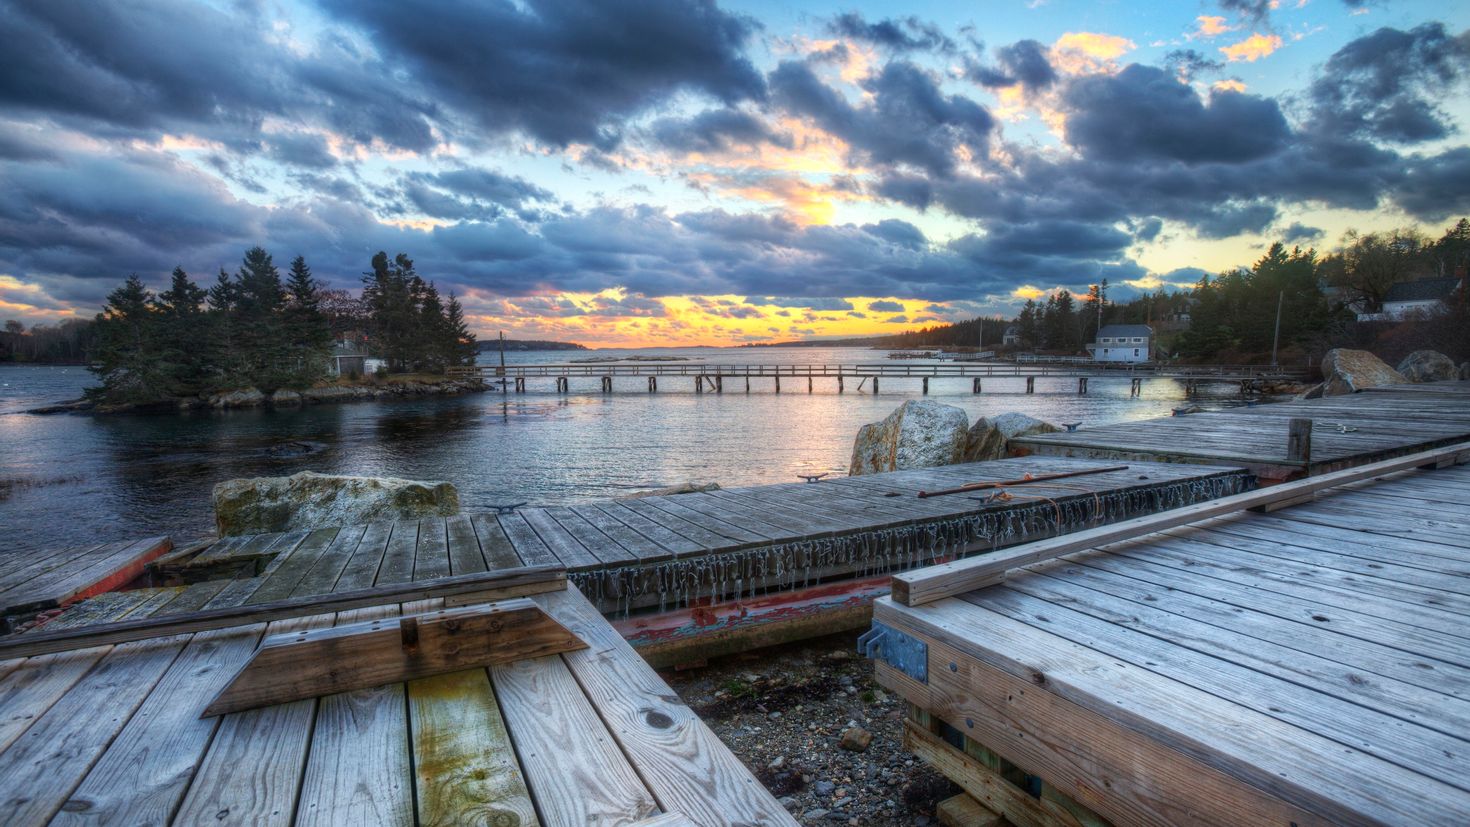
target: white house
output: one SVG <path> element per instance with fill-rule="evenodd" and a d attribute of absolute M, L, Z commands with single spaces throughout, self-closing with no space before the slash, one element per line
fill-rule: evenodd
<path fill-rule="evenodd" d="M 366 346 L 359 341 L 344 338 L 334 343 L 330 364 L 331 373 L 338 376 L 359 377 L 373 373 L 380 367 L 386 366 L 386 360 L 369 356 Z"/>
<path fill-rule="evenodd" d="M 1002 344 L 1005 346 L 1019 346 L 1021 342 L 1020 326 L 1012 324 L 1008 326 L 1004 331 Z"/>
<path fill-rule="evenodd" d="M 1146 325 L 1106 325 L 1098 333 L 1097 341 L 1088 344 L 1087 349 L 1091 352 L 1094 361 L 1103 362 L 1141 363 L 1150 361 L 1151 357 L 1152 329 Z"/>
<path fill-rule="evenodd" d="M 1464 276 L 1441 277 L 1394 283 L 1385 294 L 1381 311 L 1377 313 L 1360 312 L 1357 317 L 1361 321 L 1395 321 L 1436 312 L 1445 308 L 1464 288 Z"/>

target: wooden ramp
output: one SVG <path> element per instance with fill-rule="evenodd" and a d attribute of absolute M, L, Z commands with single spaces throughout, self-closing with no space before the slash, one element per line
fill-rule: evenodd
<path fill-rule="evenodd" d="M 1003 811 L 1016 824 L 1218 824 L 1470 824 L 1470 500 L 1470 497 L 1470 467 L 1409 471 L 1322 492 L 1315 501 L 1266 514 L 1242 512 L 1012 570 L 1000 584 L 910 606 L 884 598 L 875 607 L 875 628 L 893 633 L 877 666 L 879 681 L 915 704 L 907 742 L 989 808 Z"/>
<path fill-rule="evenodd" d="M 172 636 L 0 662 L 0 823 L 17 826 L 78 823 L 199 825 L 342 824 L 401 825 L 636 825 L 644 822 L 709 825 L 795 825 L 795 821 L 575 589 L 539 594 L 530 599 L 586 643 L 584 649 L 204 718 L 200 712 L 253 653 L 263 636 L 436 610 L 442 601 L 419 601 Z"/>
<path fill-rule="evenodd" d="M 9 631 L 14 625 L 34 619 L 37 613 L 64 606 L 74 602 L 124 585 L 142 573 L 146 564 L 172 549 L 172 542 L 163 536 L 140 540 L 116 542 L 5 556 L 0 571 L 0 631 Z"/>
<path fill-rule="evenodd" d="M 1247 467 L 1262 477 L 1277 479 L 1316 474 L 1462 440 L 1470 435 L 1470 382 L 1442 382 L 1430 384 L 1385 386 L 1369 392 L 1320 399 L 1260 405 L 1024 437 L 1014 444 L 1038 455 L 1236 465 Z M 1305 460 L 1290 457 L 1287 423 L 1299 417 L 1312 420 L 1310 456 Z"/>

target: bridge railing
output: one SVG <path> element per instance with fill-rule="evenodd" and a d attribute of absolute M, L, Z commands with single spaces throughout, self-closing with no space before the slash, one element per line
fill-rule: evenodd
<path fill-rule="evenodd" d="M 1224 381 L 1238 381 L 1257 378 L 1296 379 L 1305 376 L 1302 370 L 1256 365 L 1188 365 L 1105 363 L 1090 362 L 1061 364 L 967 363 L 946 362 L 941 364 L 719 364 L 697 363 L 659 364 L 614 364 L 610 363 L 491 365 L 462 366 L 448 369 L 451 376 L 487 378 L 532 378 L 646 376 L 769 377 L 925 378 L 1084 377 L 1217 379 Z"/>

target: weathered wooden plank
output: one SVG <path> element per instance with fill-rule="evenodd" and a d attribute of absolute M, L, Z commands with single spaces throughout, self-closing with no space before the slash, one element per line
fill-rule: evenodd
<path fill-rule="evenodd" d="M 590 646 L 586 649 L 564 653 L 562 657 L 585 689 L 623 751 L 666 811 L 681 813 L 700 825 L 796 824 L 786 809 L 775 800 L 696 715 L 691 712 L 578 591 L 572 589 L 532 598 Z"/>
<path fill-rule="evenodd" d="M 393 523 L 389 521 L 376 521 L 367 524 L 356 549 L 346 563 L 332 588 L 333 591 L 348 591 L 367 588 L 374 585 L 393 530 Z"/>
<path fill-rule="evenodd" d="M 658 806 L 559 655 L 494 666 L 490 671 L 497 696 L 536 806 L 546 825 L 628 824 L 658 813 Z"/>
<path fill-rule="evenodd" d="M 488 514 L 478 514 L 470 519 L 489 572 L 515 568 L 526 565 L 494 515 Z"/>
<path fill-rule="evenodd" d="M 104 646 L 39 656 L 20 660 L 0 681 L 0 751 L 4 750 L 29 727 L 42 717 L 51 706 L 62 697 L 111 649 Z"/>
<path fill-rule="evenodd" d="M 1119 822 L 1168 824 L 1192 820 L 1226 824 L 1356 822 L 1433 823 L 1470 808 L 1470 798 L 1463 791 L 1146 670 L 1142 670 L 989 609 L 950 598 L 910 610 L 881 598 L 875 606 L 875 618 L 929 641 L 930 683 L 923 700 L 949 723 L 963 727 L 972 720 L 979 739 L 1052 782 L 1085 805 Z M 1106 796 L 1073 782 L 1106 773 L 1112 785 Z M 1383 796 L 1382 788 L 1411 789 L 1422 784 L 1422 796 Z M 1080 767 L 1054 748 L 1093 756 Z M 1056 744 L 1056 733 L 1068 733 L 1063 743 Z M 893 673 L 879 670 L 887 685 Z M 892 680 L 907 695 L 909 687 Z"/>
<path fill-rule="evenodd" d="M 565 572 L 559 569 L 525 567 L 507 572 L 478 573 L 419 583 L 402 584 L 333 594 L 289 599 L 268 604 L 256 604 L 203 611 L 179 616 L 143 618 L 127 620 L 96 629 L 68 630 L 54 633 L 40 632 L 0 640 L 0 658 L 27 656 L 81 647 L 137 640 L 165 634 L 182 634 L 313 614 L 335 609 L 343 611 L 411 600 L 467 594 L 480 594 L 499 589 L 525 591 L 526 587 L 565 588 Z"/>
<path fill-rule="evenodd" d="M 550 515 L 543 509 L 527 509 L 518 513 L 535 532 L 540 539 L 570 571 L 575 571 L 596 568 L 600 565 L 600 561 Z"/>
<path fill-rule="evenodd" d="M 388 541 L 375 584 L 382 586 L 408 583 L 414 580 L 415 564 L 418 542 L 419 522 L 412 520 L 401 520 L 394 523 L 391 535 Z"/>
<path fill-rule="evenodd" d="M 1459 447 L 1443 448 L 1275 486 L 1268 489 L 1235 495 L 1024 545 L 995 553 L 898 574 L 893 577 L 893 596 L 899 603 L 915 605 L 966 592 L 1003 580 L 1008 570 L 1095 546 L 1132 538 L 1269 503 L 1394 471 L 1418 467 L 1438 456 L 1470 448 L 1470 443 L 1462 443 Z"/>
<path fill-rule="evenodd" d="M 923 729 L 912 721 L 904 721 L 903 746 L 954 782 L 990 810 L 1003 815 L 1008 822 L 1016 827 L 1082 827 L 1079 821 L 1064 809 L 1050 802 L 1033 797 L 972 757 L 946 743 L 938 736 Z"/>
<path fill-rule="evenodd" d="M 190 783 L 188 793 L 172 823 L 180 825 L 217 823 L 248 825 L 289 825 L 295 809 L 313 728 L 317 702 L 316 698 L 236 713 L 220 718 L 214 737 Z M 277 620 L 266 627 L 267 635 L 326 627 L 334 622 L 333 614 Z"/>
<path fill-rule="evenodd" d="M 312 532 L 307 538 L 288 553 L 273 560 L 271 566 L 257 578 L 259 584 L 242 602 L 249 603 L 265 603 L 289 598 L 307 572 L 336 544 L 341 528 L 333 527 Z"/>
<path fill-rule="evenodd" d="M 677 531 L 671 525 L 676 526 L 683 521 L 676 521 L 672 518 L 666 522 L 660 522 L 643 513 L 628 507 L 625 503 L 614 501 L 595 503 L 591 507 L 600 511 L 665 549 L 670 555 L 683 556 L 694 554 L 720 546 L 708 546 Z M 656 515 L 664 513 L 655 511 Z M 683 523 L 685 527 L 691 524 Z"/>
<path fill-rule="evenodd" d="M 545 514 L 570 535 L 584 548 L 593 554 L 604 568 L 632 564 L 639 561 L 639 555 L 629 549 L 571 509 L 566 507 L 550 507 L 543 510 Z M 630 533 L 632 537 L 640 539 L 636 533 Z"/>
<path fill-rule="evenodd" d="M 446 519 L 446 524 L 450 573 L 456 575 L 487 571 L 487 565 L 478 540 L 475 529 L 468 515 L 458 515 Z"/>
<path fill-rule="evenodd" d="M 522 512 L 498 515 L 497 522 L 512 544 L 518 557 L 527 565 L 548 565 L 563 566 L 567 565 L 541 539 L 534 528 L 528 523 Z"/>
<path fill-rule="evenodd" d="M 294 823 L 304 826 L 350 824 L 399 825 L 410 827 L 414 824 L 413 784 L 404 686 L 400 683 L 331 695 L 320 699 Z M 354 611 L 344 619 L 352 623 L 397 616 L 396 605 Z"/>
<path fill-rule="evenodd" d="M 403 617 L 394 625 L 375 620 L 277 636 L 262 642 L 249 661 L 204 710 L 204 715 L 213 716 L 260 706 L 422 678 L 438 674 L 584 648 L 582 643 L 528 598 L 517 598 L 486 605 L 456 608 Z"/>
<path fill-rule="evenodd" d="M 288 596 L 297 597 L 329 593 L 333 591 L 342 571 L 359 546 L 366 530 L 366 525 L 343 526 L 330 545 L 312 564 L 289 590 Z"/>
<path fill-rule="evenodd" d="M 628 526 L 597 506 L 589 504 L 569 507 L 568 511 L 607 537 L 625 551 L 628 558 L 618 562 L 648 564 L 671 559 L 673 555 L 669 550 Z M 636 515 L 624 511 L 632 518 L 636 519 Z"/>
<path fill-rule="evenodd" d="M 679 536 L 687 538 L 708 550 L 733 548 L 760 542 L 764 539 L 754 534 L 748 534 L 748 539 L 733 538 L 710 528 L 703 524 L 708 521 L 704 516 L 690 512 L 680 515 L 642 499 L 621 501 L 620 505 L 629 511 Z M 665 506 L 672 505 L 666 502 Z"/>
<path fill-rule="evenodd" d="M 974 798 L 965 792 L 939 802 L 936 806 L 936 818 L 943 827 L 1002 827 L 1002 816 L 983 806 Z"/>
<path fill-rule="evenodd" d="M 146 696 L 182 650 L 188 638 L 172 637 L 115 646 L 0 755 L 0 773 L 8 793 L 0 797 L 0 823 L 22 825 L 46 823 L 54 816 L 118 732 L 126 725 Z"/>
<path fill-rule="evenodd" d="M 127 544 L 120 549 L 107 546 L 16 585 L 0 597 L 0 613 L 12 614 L 49 609 L 121 586 L 141 573 L 145 564 L 173 547 L 168 537 L 152 537 Z"/>
<path fill-rule="evenodd" d="M 443 517 L 430 517 L 420 520 L 417 549 L 413 572 L 414 580 L 423 580 L 450 576 L 451 568 L 448 553 L 447 526 Z"/>
<path fill-rule="evenodd" d="M 200 720 L 198 712 L 218 681 L 246 660 L 264 628 L 263 623 L 248 627 L 207 632 L 194 636 L 128 722 L 58 812 L 51 824 L 169 824 L 214 734 L 215 720 Z"/>
<path fill-rule="evenodd" d="M 533 827 L 539 822 L 485 668 L 481 668 L 410 681 L 408 693 L 415 770 L 418 824 L 425 827 L 470 824 L 503 824 Z"/>

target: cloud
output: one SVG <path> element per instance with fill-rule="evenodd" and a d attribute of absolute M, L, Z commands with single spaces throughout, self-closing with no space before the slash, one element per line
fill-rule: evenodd
<path fill-rule="evenodd" d="M 1321 228 L 1305 225 L 1300 222 L 1294 222 L 1279 232 L 1282 241 L 1289 244 L 1300 242 L 1312 243 L 1323 238 L 1326 233 Z"/>
<path fill-rule="evenodd" d="M 1254 23 L 1264 22 L 1268 17 L 1271 10 L 1276 7 L 1278 0 L 1219 0 L 1219 6 L 1225 11 L 1243 18 Z"/>
<path fill-rule="evenodd" d="M 1320 77 L 1310 85 L 1307 96 L 1312 108 L 1313 130 L 1400 143 L 1416 143 L 1446 137 L 1454 128 L 1452 120 L 1438 103 L 1470 74 L 1470 31 L 1453 37 L 1438 23 L 1427 23 L 1408 31 L 1384 28 L 1346 44 L 1329 58 Z"/>
<path fill-rule="evenodd" d="M 849 311 L 855 308 L 847 299 L 835 298 L 768 297 L 758 297 L 752 296 L 744 298 L 747 304 L 761 306 L 771 306 L 789 308 L 799 308 L 818 311 Z"/>
<path fill-rule="evenodd" d="M 726 152 L 739 147 L 752 147 L 766 143 L 789 149 L 793 147 L 792 135 L 775 130 L 761 118 L 748 112 L 732 109 L 717 109 L 705 111 L 687 119 L 669 118 L 660 119 L 652 125 L 652 135 L 662 146 L 681 152 L 709 154 Z"/>
<path fill-rule="evenodd" d="M 880 300 L 869 303 L 868 308 L 869 312 L 901 312 L 905 309 L 901 303 L 894 301 Z"/>
<path fill-rule="evenodd" d="M 390 66 L 407 72 L 426 88 L 431 99 L 446 102 L 491 135 L 517 129 L 558 148 L 581 142 L 605 149 L 618 144 L 625 121 L 680 91 L 698 93 L 728 105 L 765 97 L 764 81 L 742 51 L 759 26 L 751 19 L 726 13 L 711 2 L 672 3 L 638 0 L 611 5 L 593 0 L 497 0 L 437 5 L 432 12 L 393 0 L 322 0 L 322 5 L 338 19 L 361 26 Z"/>
<path fill-rule="evenodd" d="M 1211 38 L 1233 30 L 1235 27 L 1228 25 L 1226 17 L 1221 16 L 1200 16 L 1196 18 L 1198 26 L 1192 36 L 1197 37 Z"/>
<path fill-rule="evenodd" d="M 1220 52 L 1225 55 L 1228 62 L 1252 62 L 1268 56 L 1282 47 L 1283 41 L 1279 35 L 1272 34 L 1266 35 L 1256 33 L 1239 42 L 1218 48 Z"/>
<path fill-rule="evenodd" d="M 1137 48 L 1133 41 L 1121 36 L 1089 32 L 1069 32 L 1063 34 L 1053 45 L 1051 53 L 1051 63 L 1066 74 L 1079 74 L 1109 71 L 1114 67 L 1116 59 Z"/>
<path fill-rule="evenodd" d="M 788 113 L 808 118 L 852 147 L 857 161 L 885 165 L 908 164 L 940 175 L 949 172 L 957 163 L 960 151 L 979 157 L 986 156 L 994 120 L 986 108 L 963 96 L 942 94 L 934 77 L 910 62 L 892 61 L 862 84 L 871 99 L 855 106 L 819 79 L 807 63 L 787 60 L 772 72 L 769 81 L 774 102 Z"/>
<path fill-rule="evenodd" d="M 1273 100 L 1226 90 L 1215 91 L 1206 102 L 1194 89 L 1160 69 L 1132 64 L 1116 75 L 1093 75 L 1072 80 L 1062 97 L 1068 112 L 1065 129 L 1068 141 L 1092 158 L 1111 160 L 1168 159 L 1195 162 L 1213 161 L 1236 162 L 1263 157 L 1281 150 L 1290 138 L 1290 129 L 1277 104 Z"/>
<path fill-rule="evenodd" d="M 966 74 L 972 80 L 984 86 L 995 88 L 1019 85 L 1028 93 L 1043 91 L 1057 82 L 1058 75 L 1051 63 L 1047 48 L 1035 40 L 1022 40 L 997 50 L 997 68 L 987 67 L 973 61 L 968 64 Z"/>
<path fill-rule="evenodd" d="M 894 52 L 922 51 L 943 52 L 953 51 L 954 43 L 935 25 L 924 22 L 913 16 L 897 19 L 884 19 L 870 24 L 859 13 L 850 12 L 839 15 L 828 26 L 834 34 L 879 46 Z"/>

